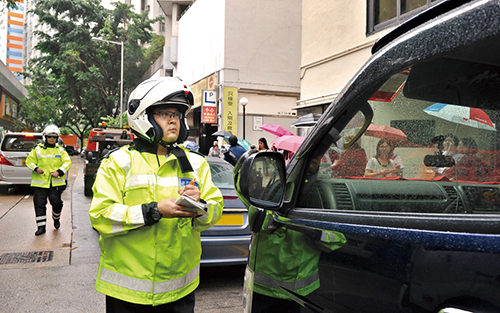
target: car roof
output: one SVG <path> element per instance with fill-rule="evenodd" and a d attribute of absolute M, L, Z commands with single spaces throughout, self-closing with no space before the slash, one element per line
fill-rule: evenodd
<path fill-rule="evenodd" d="M 6 138 L 8 136 L 14 136 L 25 135 L 42 136 L 42 133 L 30 132 L 8 132 L 10 133 L 5 133 Z"/>
<path fill-rule="evenodd" d="M 233 167 L 233 165 L 226 161 L 220 158 L 214 157 L 212 157 L 206 156 L 206 158 L 209 163 L 213 163 L 226 164 L 230 166 L 231 167 Z"/>

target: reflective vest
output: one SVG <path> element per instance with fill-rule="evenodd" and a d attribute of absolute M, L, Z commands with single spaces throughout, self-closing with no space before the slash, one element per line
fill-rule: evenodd
<path fill-rule="evenodd" d="M 45 145 L 41 143 L 34 147 L 30 152 L 26 160 L 27 167 L 32 171 L 31 187 L 50 188 L 51 185 L 55 187 L 58 186 L 64 186 L 66 183 L 66 175 L 71 167 L 71 160 L 65 149 L 61 146 L 56 144 L 55 147 L 45 147 Z M 55 171 L 60 170 L 65 174 L 58 177 L 52 177 L 51 172 Z M 44 174 L 39 174 L 34 170 L 38 167 L 44 170 Z"/>
<path fill-rule="evenodd" d="M 94 195 L 89 214 L 94 227 L 100 234 L 101 257 L 95 288 L 100 293 L 132 303 L 148 305 L 160 305 L 178 300 L 195 290 L 199 283 L 199 271 L 201 252 L 200 232 L 209 228 L 221 218 L 223 206 L 223 198 L 219 189 L 213 184 L 209 164 L 203 156 L 185 150 L 194 172 L 182 173 L 175 156 L 171 154 L 167 157 L 145 152 L 140 152 L 127 146 L 110 154 L 109 158 L 103 160 L 98 170 L 93 188 Z M 168 198 L 179 198 L 178 190 L 188 184 L 194 177 L 200 190 L 200 197 L 209 204 L 208 214 L 194 219 L 186 218 L 163 218 L 157 223 L 151 226 L 145 226 L 142 205 Z"/>
<path fill-rule="evenodd" d="M 314 240 L 299 231 L 287 229 L 285 225 L 269 233 L 268 226 L 272 219 L 272 213 L 268 212 L 261 231 L 255 234 L 252 243 L 258 245 L 252 248 L 257 251 L 250 256 L 249 269 L 253 274 L 253 291 L 271 297 L 292 300 L 282 288 L 290 290 L 302 296 L 306 296 L 320 287 L 320 283 L 318 271 L 318 262 L 322 251 L 330 252 L 343 246 L 346 241 L 345 237 L 342 233 L 331 231 L 322 231 L 320 238 Z"/>

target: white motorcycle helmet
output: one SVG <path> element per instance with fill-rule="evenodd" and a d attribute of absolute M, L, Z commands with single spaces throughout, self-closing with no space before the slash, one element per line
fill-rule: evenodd
<path fill-rule="evenodd" d="M 191 90 L 180 78 L 166 77 L 159 77 L 146 80 L 139 85 L 130 95 L 127 110 L 128 124 L 137 136 L 146 141 L 151 143 L 160 144 L 166 147 L 171 147 L 183 142 L 187 139 L 189 130 L 186 118 L 187 113 L 191 110 L 194 100 L 193 94 Z M 162 140 L 163 136 L 163 130 L 155 121 L 151 113 L 152 107 L 158 105 L 168 105 L 175 106 L 182 114 L 178 139 L 173 143 L 168 144 Z"/>
<path fill-rule="evenodd" d="M 46 126 L 42 133 L 42 137 L 44 142 L 46 142 L 46 136 L 50 135 L 60 137 L 60 132 L 59 128 L 55 125 L 53 124 L 49 124 L 51 125 Z"/>

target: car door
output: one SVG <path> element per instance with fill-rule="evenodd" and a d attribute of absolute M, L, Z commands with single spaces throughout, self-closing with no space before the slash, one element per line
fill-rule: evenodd
<path fill-rule="evenodd" d="M 500 103 L 497 98 L 500 82 L 499 33 L 485 24 L 483 19 L 498 20 L 499 3 L 477 1 L 401 34 L 372 57 L 325 113 L 287 167 L 286 174 L 281 169 L 281 156 L 266 154 L 251 156 L 241 164 L 240 171 L 248 170 L 250 175 L 259 169 L 258 163 L 271 164 L 270 177 L 265 177 L 259 188 L 240 184 L 237 189 L 249 209 L 255 232 L 247 276 L 253 280 L 253 307 L 255 312 L 290 304 L 296 312 L 436 312 L 450 307 L 473 311 L 492 312 L 500 310 L 498 274 L 500 270 L 500 215 L 499 181 L 500 149 L 497 127 L 500 122 Z M 319 278 L 315 286 L 306 290 L 297 286 L 300 275 Z M 339 245 L 334 249 L 321 249 L 326 234 L 336 234 Z M 452 114 L 444 114 L 450 104 Z M 450 34 L 458 39 L 451 44 Z"/>

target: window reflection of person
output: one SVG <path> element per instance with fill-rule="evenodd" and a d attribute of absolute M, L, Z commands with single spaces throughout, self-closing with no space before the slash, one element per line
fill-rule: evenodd
<path fill-rule="evenodd" d="M 365 170 L 367 162 L 367 159 L 365 151 L 359 144 L 358 142 L 354 142 L 348 149 L 344 151 L 340 154 L 334 151 L 335 156 L 330 156 L 332 163 L 331 169 L 332 171 L 332 177 L 344 177 L 348 176 L 355 177 L 360 177 L 364 175 Z M 347 137 L 345 141 L 350 141 L 352 138 Z"/>
<path fill-rule="evenodd" d="M 394 149 L 390 141 L 386 139 L 381 139 L 378 143 L 376 149 L 376 155 L 368 161 L 365 171 L 365 177 L 382 177 L 395 176 L 395 172 L 399 170 L 399 169 L 391 159 L 391 151 Z"/>
<path fill-rule="evenodd" d="M 458 152 L 457 148 L 459 144 L 459 139 L 454 135 L 450 133 L 444 135 L 443 148 L 443 155 L 447 155 L 452 157 L 455 161 L 455 164 L 458 164 L 459 160 L 464 156 L 463 154 Z M 447 170 L 447 167 L 441 167 L 439 168 L 431 168 L 438 174 L 444 175 L 450 178 L 454 178 L 453 170 Z"/>
<path fill-rule="evenodd" d="M 396 143 L 391 141 L 392 147 L 391 151 L 389 155 L 391 159 L 394 163 L 396 167 L 398 169 L 395 173 L 396 176 L 403 176 L 403 172 L 404 166 L 402 159 L 399 155 L 395 155 L 394 152 L 394 151 L 396 147 Z"/>

